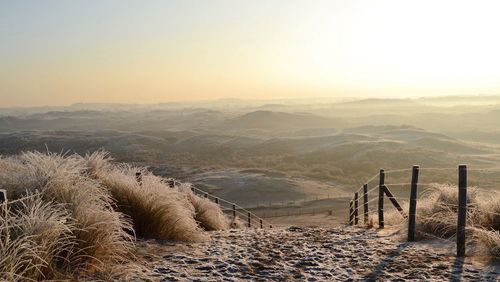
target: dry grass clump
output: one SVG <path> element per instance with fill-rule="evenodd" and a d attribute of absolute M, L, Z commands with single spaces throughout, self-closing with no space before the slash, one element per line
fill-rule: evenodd
<path fill-rule="evenodd" d="M 189 242 L 196 242 L 204 240 L 206 237 L 194 218 L 196 213 L 185 196 L 175 190 L 171 189 L 156 177 L 151 175 L 144 175 L 141 187 L 135 179 L 136 169 L 125 167 L 111 171 L 104 178 L 100 179 L 105 187 L 110 191 L 116 201 L 119 210 L 130 217 L 134 224 L 134 229 L 137 233 L 140 236 Z"/>
<path fill-rule="evenodd" d="M 428 233 L 447 238 L 453 236 L 456 232 L 458 204 L 458 191 L 457 187 L 446 185 L 435 185 L 425 192 L 418 201 L 417 208 L 418 208 L 416 221 L 417 231 L 421 231 L 423 233 Z M 478 197 L 478 190 L 473 187 L 469 187 L 468 192 L 467 203 L 469 207 L 467 222 L 469 226 L 476 221 Z"/>
<path fill-rule="evenodd" d="M 500 232 L 497 230 L 490 231 L 482 229 L 477 229 L 476 232 L 476 236 L 480 242 L 484 245 L 486 252 L 490 255 L 492 259 L 499 261 L 500 261 Z"/>
<path fill-rule="evenodd" d="M 130 254 L 133 238 L 129 233 L 132 229 L 130 224 L 121 213 L 114 211 L 111 195 L 97 182 L 84 174 L 85 170 L 84 160 L 77 155 L 66 157 L 56 154 L 24 153 L 21 157 L 43 186 L 36 187 L 41 193 L 43 198 L 63 204 L 67 211 L 71 213 L 72 232 L 78 244 L 78 250 L 70 258 L 75 267 L 82 268 L 100 268 L 106 264 L 118 262 L 125 259 Z"/>
<path fill-rule="evenodd" d="M 230 228 L 235 229 L 244 229 L 248 227 L 246 222 L 242 220 L 241 219 L 239 216 L 233 217 L 229 224 Z"/>
<path fill-rule="evenodd" d="M 417 203 L 417 216 L 416 221 L 417 237 L 426 237 L 425 233 L 444 238 L 453 238 L 456 234 L 458 206 L 458 189 L 454 186 L 436 184 L 422 194 Z M 492 258 L 499 260 L 500 256 L 500 194 L 495 191 L 483 191 L 473 187 L 469 187 L 467 193 L 467 228 L 468 238 L 473 238 L 473 242 L 487 250 Z M 397 216 L 394 212 L 390 212 L 388 217 Z M 407 206 L 403 208 L 407 211 Z"/>
<path fill-rule="evenodd" d="M 89 172 L 106 187 L 116 201 L 118 210 L 131 218 L 137 235 L 141 236 L 190 242 L 202 241 L 207 238 L 203 231 L 195 220 L 196 212 L 194 208 L 186 195 L 177 189 L 170 188 L 161 178 L 153 175 L 142 169 L 125 165 L 117 166 L 109 166 L 110 159 L 103 152 L 98 152 L 87 156 Z M 136 173 L 141 173 L 142 183 L 137 182 Z"/>
<path fill-rule="evenodd" d="M 7 211 L 4 206 L 0 220 L 1 231 L 0 236 L 0 277 L 12 281 L 27 278 L 37 280 L 57 276 L 58 270 L 68 268 L 69 260 L 68 256 L 75 251 L 75 243 L 70 226 L 70 216 L 62 206 L 49 202 L 45 202 L 38 196 L 18 203 L 16 211 Z"/>
<path fill-rule="evenodd" d="M 55 272 L 55 266 L 58 266 L 58 271 L 87 271 L 95 269 L 100 269 L 107 264 L 123 261 L 130 253 L 133 247 L 133 239 L 129 232 L 131 228 L 130 224 L 121 213 L 114 211 L 112 199 L 107 191 L 95 181 L 84 175 L 84 163 L 82 158 L 78 156 L 66 156 L 57 154 L 25 153 L 19 156 L 2 159 L 1 163 L 7 172 L 0 174 L 0 188 L 7 190 L 9 199 L 13 200 L 23 195 L 37 193 L 37 202 L 26 202 L 22 201 L 9 206 L 8 216 L 2 218 L 7 227 L 6 242 L 19 241 L 29 241 L 38 258 L 29 260 L 29 265 L 36 265 L 36 273 L 32 271 L 21 271 L 27 278 L 42 279 L 38 275 L 42 275 L 44 279 L 52 278 Z M 48 243 L 55 249 L 63 251 L 66 263 L 58 263 L 62 255 L 51 255 L 47 248 Z M 66 233 L 56 233 L 64 229 Z M 64 210 L 64 218 L 54 219 L 62 216 Z M 38 262 L 42 262 L 42 266 L 38 266 Z M 8 245 L 2 246 L 8 249 Z M 71 248 L 66 247 L 71 244 Z"/>
<path fill-rule="evenodd" d="M 146 237 L 192 242 L 204 240 L 207 236 L 202 230 L 218 230 L 228 228 L 222 222 L 227 222 L 217 206 L 202 204 L 196 207 L 192 203 L 197 202 L 199 197 L 187 193 L 184 189 L 170 188 L 162 179 L 149 173 L 143 169 L 113 164 L 103 151 L 83 157 L 77 155 L 45 154 L 34 152 L 6 158 L 0 158 L 0 189 L 6 189 L 10 201 L 29 195 L 32 196 L 4 206 L 4 210 L 0 214 L 0 280 L 32 280 L 55 279 L 76 275 L 82 278 L 120 263 L 129 261 L 133 251 L 135 234 Z M 140 185 L 136 179 L 136 172 L 142 172 L 142 181 Z"/>
<path fill-rule="evenodd" d="M 478 212 L 481 216 L 478 219 L 477 225 L 487 227 L 493 230 L 500 230 L 500 196 L 499 192 L 495 191 L 490 191 L 489 195 L 485 195 L 481 199 L 478 204 Z"/>
<path fill-rule="evenodd" d="M 189 186 L 181 188 L 186 195 L 190 202 L 193 206 L 195 211 L 195 219 L 200 225 L 204 230 L 211 231 L 225 230 L 229 228 L 229 221 L 217 204 L 213 203 L 208 199 L 200 197 L 193 194 Z"/>
<path fill-rule="evenodd" d="M 151 236 L 163 239 L 179 240 L 189 242 L 201 241 L 207 238 L 201 229 L 208 231 L 224 230 L 229 228 L 229 223 L 219 206 L 192 193 L 190 184 L 182 184 L 174 188 L 170 187 L 163 178 L 157 177 L 143 169 L 124 165 L 119 166 L 110 164 L 111 158 L 104 152 L 97 152 L 86 156 L 88 172 L 107 187 L 117 202 L 119 209 L 133 219 L 135 229 L 140 235 L 147 234 Z M 140 174 L 141 182 L 137 182 L 137 174 Z"/>

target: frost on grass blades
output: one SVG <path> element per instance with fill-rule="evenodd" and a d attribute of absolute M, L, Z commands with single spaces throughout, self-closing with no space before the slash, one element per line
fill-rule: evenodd
<path fill-rule="evenodd" d="M 92 273 L 112 273 L 112 266 L 128 262 L 133 258 L 136 238 L 150 238 L 188 242 L 200 242 L 207 239 L 206 230 L 223 230 L 228 228 L 229 222 L 218 206 L 197 196 L 185 187 L 172 188 L 161 178 L 148 173 L 145 169 L 112 162 L 105 152 L 98 152 L 84 156 L 30 152 L 0 159 L 0 189 L 6 189 L 10 202 L 4 204 L 0 218 L 0 279 L 19 280 L 63 279 L 71 277 L 84 277 Z M 141 185 L 134 178 L 137 171 L 144 173 Z"/>
<path fill-rule="evenodd" d="M 472 251 L 483 252 L 487 254 L 491 259 L 499 261 L 500 257 L 500 195 L 498 191 L 488 190 L 483 190 L 476 187 L 469 187 L 467 198 L 467 220 L 466 227 L 467 237 L 471 239 L 471 243 L 477 247 L 472 249 Z M 455 186 L 444 184 L 434 184 L 426 189 L 418 200 L 416 222 L 417 239 L 433 238 L 453 239 L 456 234 L 458 202 L 458 191 Z M 407 223 L 396 210 L 392 210 L 387 213 L 385 221 L 388 225 L 402 225 L 406 226 Z M 408 210 L 408 202 L 403 203 L 403 210 Z"/>

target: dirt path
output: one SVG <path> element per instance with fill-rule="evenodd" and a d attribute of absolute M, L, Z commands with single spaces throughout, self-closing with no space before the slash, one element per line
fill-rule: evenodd
<path fill-rule="evenodd" d="M 453 281 L 461 279 L 465 281 L 499 281 L 499 266 L 472 265 L 470 261 L 457 260 L 452 253 L 453 246 L 426 244 L 428 243 L 403 243 L 394 235 L 382 235 L 376 232 L 352 228 L 339 227 L 326 229 L 313 228 L 290 227 L 285 229 L 259 230 L 235 230 L 212 233 L 212 238 L 208 243 L 188 245 L 165 245 L 150 241 L 140 243 L 140 255 L 152 271 L 151 280 L 173 281 L 318 281 Z"/>

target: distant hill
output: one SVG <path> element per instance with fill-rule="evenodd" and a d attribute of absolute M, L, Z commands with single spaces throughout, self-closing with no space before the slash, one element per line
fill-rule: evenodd
<path fill-rule="evenodd" d="M 438 106 L 446 106 L 467 105 L 467 106 L 474 105 L 485 105 L 500 104 L 500 96 L 488 95 L 474 95 L 472 96 L 454 96 L 432 97 L 424 97 L 417 100 L 420 102 L 426 104 Z"/>
<path fill-rule="evenodd" d="M 336 104 L 335 106 L 354 107 L 384 107 L 405 106 L 416 106 L 417 104 L 414 100 L 408 99 L 390 99 L 372 98 L 370 99 L 365 99 L 345 102 Z"/>
<path fill-rule="evenodd" d="M 339 119 L 328 118 L 307 113 L 292 113 L 269 111 L 260 110 L 244 114 L 235 118 L 229 119 L 225 121 L 220 126 L 227 129 L 236 130 L 255 129 L 285 131 L 283 130 L 297 130 L 307 128 L 309 129 L 314 128 L 321 128 L 344 127 L 347 123 L 345 120 Z"/>

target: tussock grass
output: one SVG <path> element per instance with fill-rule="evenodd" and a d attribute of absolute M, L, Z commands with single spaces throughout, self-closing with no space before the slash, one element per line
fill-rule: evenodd
<path fill-rule="evenodd" d="M 14 212 L 4 209 L 0 218 L 0 225 L 2 229 L 0 237 L 0 275 L 9 280 L 16 280 L 26 277 L 36 280 L 54 276 L 59 268 L 67 267 L 69 260 L 68 255 L 74 252 L 75 246 L 74 237 L 71 232 L 70 216 L 61 205 L 42 201 L 41 197 L 34 197 L 18 203 L 18 209 Z"/>
<path fill-rule="evenodd" d="M 155 177 L 150 175 L 143 175 L 143 183 L 140 187 L 135 180 L 135 174 L 136 170 L 132 168 L 123 168 L 122 170 L 110 171 L 105 178 L 101 179 L 102 183 L 107 187 L 117 202 L 118 209 L 132 218 L 134 224 L 134 228 L 138 235 L 162 239 L 176 240 L 190 242 L 196 242 L 204 240 L 205 236 L 202 230 L 198 225 L 195 219 L 195 211 L 185 196 L 171 189 Z"/>
<path fill-rule="evenodd" d="M 477 231 L 476 229 L 476 234 L 479 241 L 483 244 L 486 251 L 491 257 L 493 259 L 497 261 L 500 261 L 500 233 L 498 230 L 490 231 L 482 229 L 478 229 Z"/>
<path fill-rule="evenodd" d="M 95 176 L 110 193 L 115 200 L 119 211 L 132 218 L 135 232 L 140 236 L 189 242 L 197 242 L 205 240 L 206 236 L 201 228 L 195 220 L 196 212 L 194 208 L 186 195 L 177 189 L 171 189 L 163 179 L 153 175 L 140 168 L 135 168 L 127 165 L 109 166 L 110 159 L 102 152 L 97 152 L 87 157 L 91 175 Z M 142 183 L 137 182 L 136 175 L 139 171 L 142 176 Z"/>
<path fill-rule="evenodd" d="M 11 157 L 0 158 L 0 189 L 6 189 L 10 201 L 28 195 L 32 196 L 8 205 L 3 205 L 4 209 L 0 210 L 0 280 L 33 280 L 56 279 L 63 277 L 100 277 L 91 273 L 109 273 L 108 277 L 113 277 L 111 266 L 129 262 L 133 256 L 135 236 L 149 237 L 190 242 L 202 241 L 208 237 L 203 230 L 220 230 L 228 228 L 227 221 L 217 205 L 210 205 L 199 201 L 200 198 L 181 188 L 169 188 L 162 178 L 150 174 L 145 169 L 112 163 L 106 152 L 99 152 L 85 156 L 30 152 Z M 136 172 L 142 172 L 142 182 L 138 183 L 136 179 Z"/>
<path fill-rule="evenodd" d="M 466 222 L 468 237 L 470 241 L 479 246 L 479 249 L 485 249 L 493 259 L 500 260 L 500 194 L 495 191 L 484 191 L 474 187 L 469 187 L 467 193 L 467 222 Z M 457 187 L 448 185 L 436 184 L 424 192 L 418 200 L 417 207 L 416 227 L 417 231 L 417 238 L 422 239 L 428 234 L 444 238 L 453 238 L 456 234 L 458 206 L 458 191 Z M 386 223 L 395 225 L 401 223 L 407 224 L 406 220 L 401 221 L 401 216 L 394 211 L 387 212 Z M 408 205 L 404 204 L 403 208 L 406 212 Z"/>
<path fill-rule="evenodd" d="M 236 217 L 232 218 L 229 224 L 230 228 L 235 229 L 244 229 L 248 227 L 246 222 L 242 220 L 241 219 L 238 215 Z"/>
<path fill-rule="evenodd" d="M 453 236 L 456 232 L 456 226 L 458 206 L 458 188 L 447 185 L 435 185 L 428 190 L 426 190 L 418 201 L 417 208 L 418 208 L 416 222 L 417 230 L 426 233 L 433 234 L 438 236 L 447 238 Z M 477 205 L 477 190 L 472 187 L 468 191 L 467 203 Z M 470 218 L 468 218 L 468 224 L 470 224 Z"/>
<path fill-rule="evenodd" d="M 190 202 L 193 206 L 195 211 L 195 219 L 200 225 L 204 229 L 208 231 L 212 231 L 225 230 L 229 228 L 229 222 L 218 205 L 212 202 L 208 199 L 203 198 L 196 195 L 192 193 L 190 187 L 183 188 L 183 190 Z"/>

